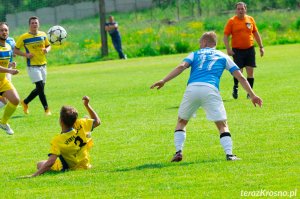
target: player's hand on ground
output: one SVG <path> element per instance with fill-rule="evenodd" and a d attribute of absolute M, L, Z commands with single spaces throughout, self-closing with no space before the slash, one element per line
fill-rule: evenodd
<path fill-rule="evenodd" d="M 253 96 L 251 99 L 251 100 L 255 107 L 257 104 L 260 108 L 262 106 L 263 102 L 263 101 L 260 97 L 256 96 Z"/>
<path fill-rule="evenodd" d="M 89 100 L 90 100 L 88 96 L 84 96 L 82 99 L 85 106 L 89 104 Z"/>
<path fill-rule="evenodd" d="M 159 81 L 153 84 L 150 88 L 152 89 L 156 87 L 158 88 L 156 89 L 159 89 L 164 86 L 165 82 L 162 80 Z"/>
<path fill-rule="evenodd" d="M 17 179 L 21 179 L 32 178 L 34 176 L 30 175 L 25 175 L 27 176 L 23 176 L 17 177 Z"/>

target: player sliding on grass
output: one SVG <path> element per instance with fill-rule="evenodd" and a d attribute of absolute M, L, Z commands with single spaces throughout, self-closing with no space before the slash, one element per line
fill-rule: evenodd
<path fill-rule="evenodd" d="M 178 112 L 178 121 L 175 130 L 174 139 L 176 150 L 176 152 L 171 162 L 178 162 L 182 160 L 182 154 L 184 142 L 186 138 L 186 126 L 189 120 L 199 107 L 201 107 L 205 110 L 207 119 L 215 122 L 220 134 L 220 142 L 225 151 L 227 160 L 240 160 L 232 152 L 232 141 L 228 126 L 226 113 L 222 99 L 219 92 L 219 81 L 224 69 L 228 70 L 241 84 L 250 96 L 253 104 L 256 105 L 262 106 L 262 99 L 255 95 L 246 79 L 242 74 L 236 64 L 225 54 L 215 49 L 217 41 L 217 35 L 213 32 L 205 32 L 200 39 L 200 50 L 193 52 L 186 57 L 181 64 L 174 69 L 163 79 L 155 83 L 151 87 L 151 89 L 155 88 L 159 89 L 164 86 L 165 83 L 171 80 L 183 72 L 187 68 L 191 67 L 191 71 L 186 90 Z"/>
<path fill-rule="evenodd" d="M 68 106 L 62 106 L 60 113 L 60 119 L 61 133 L 53 138 L 51 142 L 51 147 L 49 156 L 48 160 L 42 161 L 37 164 L 38 171 L 30 176 L 23 176 L 26 177 L 34 177 L 44 173 L 50 170 L 59 171 L 82 169 L 88 169 L 92 167 L 89 160 L 89 151 L 93 143 L 91 137 L 91 131 L 95 128 L 100 125 L 100 119 L 97 114 L 89 104 L 89 97 L 85 96 L 82 100 L 84 105 L 89 113 L 91 119 L 87 118 L 77 119 L 78 115 L 77 111 L 75 108 Z"/>

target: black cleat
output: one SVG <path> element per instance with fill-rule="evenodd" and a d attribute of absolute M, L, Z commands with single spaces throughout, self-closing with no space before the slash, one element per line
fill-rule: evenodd
<path fill-rule="evenodd" d="M 180 162 L 181 161 L 183 157 L 182 152 L 180 149 L 179 151 L 177 151 L 171 161 L 172 162 Z"/>
<path fill-rule="evenodd" d="M 232 95 L 234 99 L 237 99 L 238 97 L 238 87 L 235 87 L 234 85 Z"/>
<path fill-rule="evenodd" d="M 249 94 L 247 94 L 246 98 L 249 99 L 251 99 Z"/>
<path fill-rule="evenodd" d="M 234 161 L 241 160 L 241 158 L 239 158 L 235 155 L 231 155 L 227 154 L 226 156 L 226 160 L 229 161 Z"/>

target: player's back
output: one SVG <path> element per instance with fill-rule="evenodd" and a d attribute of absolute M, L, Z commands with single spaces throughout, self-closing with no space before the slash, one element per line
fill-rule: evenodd
<path fill-rule="evenodd" d="M 187 84 L 191 83 L 198 82 L 208 83 L 214 85 L 217 89 L 219 86 L 219 81 L 222 74 L 226 66 L 226 59 L 223 55 L 223 53 L 213 48 L 204 48 L 194 52 L 193 59 L 191 63 L 191 71 L 190 78 Z"/>
<path fill-rule="evenodd" d="M 93 120 L 89 119 L 78 119 L 75 123 L 73 128 L 69 132 L 60 134 L 53 139 L 51 143 L 51 153 L 62 157 L 65 161 L 70 169 L 80 169 L 78 168 L 86 169 L 90 167 L 89 156 L 89 150 L 92 145 L 92 139 L 88 137 L 90 131 L 92 130 Z"/>

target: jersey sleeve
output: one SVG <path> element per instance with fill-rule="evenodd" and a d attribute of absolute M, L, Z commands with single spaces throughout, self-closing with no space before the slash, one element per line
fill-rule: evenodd
<path fill-rule="evenodd" d="M 56 141 L 56 137 L 54 138 L 53 138 L 50 144 L 51 145 L 50 149 L 50 153 L 48 154 L 53 154 L 59 156 L 61 153 L 60 149 L 57 143 L 59 142 Z"/>
<path fill-rule="evenodd" d="M 183 61 L 188 63 L 190 66 L 191 64 L 194 60 L 194 52 L 193 52 L 191 53 L 187 56 L 187 57 L 183 59 Z"/>
<path fill-rule="evenodd" d="M 225 69 L 229 71 L 231 73 L 231 75 L 234 71 L 239 70 L 241 69 L 236 65 L 234 61 L 232 60 L 231 59 L 229 56 L 225 55 L 226 61 L 226 65 Z"/>
<path fill-rule="evenodd" d="M 76 129 L 80 129 L 81 127 L 84 133 L 85 134 L 87 135 L 88 134 L 93 130 L 93 126 L 94 120 L 92 119 L 86 118 L 83 118 L 79 119 L 75 122 L 74 127 Z"/>
<path fill-rule="evenodd" d="M 51 43 L 50 43 L 46 33 L 44 33 L 45 37 L 45 47 L 47 47 L 51 45 Z"/>
<path fill-rule="evenodd" d="M 258 31 L 258 29 L 256 25 L 256 23 L 254 19 L 254 18 L 251 17 L 252 22 L 253 26 L 252 34 L 253 33 L 254 33 Z"/>
<path fill-rule="evenodd" d="M 23 46 L 24 46 L 23 36 L 24 37 L 22 34 L 18 39 L 15 45 L 15 47 L 19 49 Z"/>
<path fill-rule="evenodd" d="M 224 30 L 224 34 L 228 36 L 231 35 L 232 31 L 232 28 L 233 20 L 231 19 L 230 18 L 225 26 Z"/>

